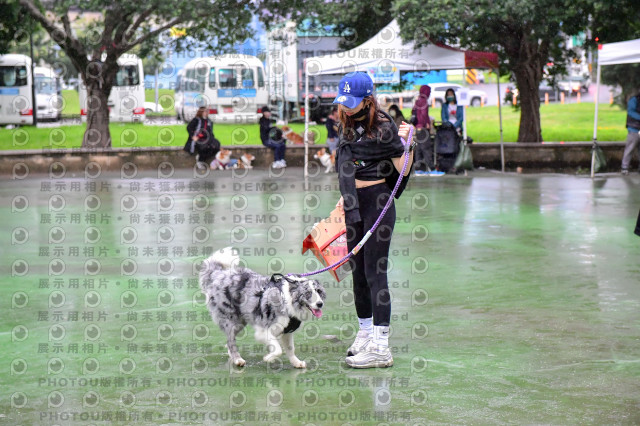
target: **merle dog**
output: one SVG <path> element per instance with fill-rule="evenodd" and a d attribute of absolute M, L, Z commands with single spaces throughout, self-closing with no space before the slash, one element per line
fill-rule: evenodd
<path fill-rule="evenodd" d="M 247 268 L 237 266 L 239 260 L 230 247 L 218 251 L 204 261 L 200 274 L 200 285 L 213 319 L 227 336 L 227 348 L 232 363 L 238 366 L 245 366 L 245 361 L 239 354 L 236 342 L 236 335 L 249 323 L 255 328 L 255 339 L 267 345 L 269 352 L 263 359 L 268 362 L 281 355 L 283 348 L 293 366 L 297 368 L 306 368 L 306 363 L 297 358 L 294 352 L 293 333 L 310 312 L 317 317 L 321 317 L 326 293 L 319 281 L 293 275 L 289 276 L 275 274 L 271 277 L 263 276 Z"/>

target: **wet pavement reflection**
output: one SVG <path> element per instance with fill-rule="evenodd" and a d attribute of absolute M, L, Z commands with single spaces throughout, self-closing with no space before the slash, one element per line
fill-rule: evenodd
<path fill-rule="evenodd" d="M 414 177 L 396 205 L 397 219 L 391 246 L 389 281 L 392 297 L 393 368 L 378 370 L 352 370 L 343 359 L 358 329 L 350 278 L 338 283 L 327 273 L 318 276 L 329 294 L 322 318 L 309 318 L 295 335 L 297 357 L 307 362 L 307 370 L 294 370 L 284 357 L 269 365 L 261 360 L 266 348 L 256 342 L 250 328 L 238 336 L 239 351 L 248 362 L 243 370 L 229 364 L 223 335 L 210 319 L 197 283 L 197 264 L 214 250 L 232 245 L 249 267 L 263 274 L 306 272 L 321 266 L 311 255 L 301 255 L 302 241 L 315 222 L 329 215 L 340 195 L 336 175 L 317 173 L 305 181 L 299 167 L 280 172 L 261 170 L 212 172 L 203 176 L 186 169 L 170 173 L 103 173 L 96 177 L 35 175 L 20 181 L 5 180 L 1 187 L 3 218 L 2 330 L 0 417 L 28 424 L 129 423 L 277 424 L 444 423 L 638 423 L 640 396 L 640 239 L 632 233 L 640 205 L 640 175 L 589 178 L 563 175 L 520 175 L 478 172 L 468 177 Z"/>

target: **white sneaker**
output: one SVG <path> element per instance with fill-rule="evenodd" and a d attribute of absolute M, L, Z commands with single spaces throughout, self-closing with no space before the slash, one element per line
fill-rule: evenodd
<path fill-rule="evenodd" d="M 280 160 L 281 163 L 283 168 L 286 167 L 287 167 L 286 161 L 284 159 Z"/>
<path fill-rule="evenodd" d="M 275 169 L 283 167 L 281 166 L 279 161 L 275 161 L 273 162 L 271 167 Z"/>
<path fill-rule="evenodd" d="M 393 364 L 393 360 L 389 346 L 381 346 L 371 343 L 365 347 L 362 351 L 355 355 L 346 358 L 346 364 L 353 368 L 382 368 L 391 367 Z"/>
<path fill-rule="evenodd" d="M 347 355 L 350 357 L 355 355 L 362 351 L 372 340 L 371 335 L 365 331 L 359 330 L 357 334 L 356 338 L 352 345 L 348 348 Z"/>

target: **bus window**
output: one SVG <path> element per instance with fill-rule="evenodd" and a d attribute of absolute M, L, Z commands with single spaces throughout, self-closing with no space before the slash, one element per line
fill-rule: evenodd
<path fill-rule="evenodd" d="M 254 81 L 253 70 L 249 68 L 242 68 L 241 70 L 242 82 L 242 88 L 253 88 L 254 86 Z"/>
<path fill-rule="evenodd" d="M 260 88 L 264 87 L 264 78 L 262 68 L 258 67 L 257 69 L 258 73 L 258 87 Z"/>
<path fill-rule="evenodd" d="M 236 69 L 219 69 L 219 82 L 220 88 L 236 88 L 237 84 L 237 78 Z"/>
<path fill-rule="evenodd" d="M 50 95 L 56 93 L 55 82 L 53 78 L 41 76 L 35 76 L 36 91 L 37 93 Z"/>
<path fill-rule="evenodd" d="M 114 86 L 133 86 L 138 85 L 140 81 L 139 77 L 138 68 L 136 65 L 123 65 L 125 66 L 120 66 L 116 74 Z"/>
<path fill-rule="evenodd" d="M 200 92 L 204 92 L 206 83 L 206 79 L 207 77 L 206 72 L 202 72 L 201 70 L 197 69 L 196 70 L 195 74 L 197 85 L 197 86 L 196 90 Z"/>
<path fill-rule="evenodd" d="M 216 82 L 215 67 L 211 67 L 210 69 L 209 76 L 209 87 L 211 88 L 215 88 L 216 86 Z"/>
<path fill-rule="evenodd" d="M 185 84 L 186 82 L 186 90 L 189 91 L 198 91 L 197 82 L 195 78 L 195 70 L 192 68 L 186 71 Z"/>
<path fill-rule="evenodd" d="M 0 87 L 6 87 L 27 86 L 27 71 L 25 66 L 0 66 Z"/>

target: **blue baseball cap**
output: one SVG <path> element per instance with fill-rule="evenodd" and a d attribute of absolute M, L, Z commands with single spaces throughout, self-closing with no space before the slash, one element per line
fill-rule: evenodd
<path fill-rule="evenodd" d="M 333 103 L 341 104 L 348 108 L 354 108 L 362 102 L 363 98 L 372 95 L 374 87 L 373 81 L 367 73 L 363 72 L 356 72 L 345 75 L 341 80 L 338 87 L 338 96 L 334 99 Z"/>

